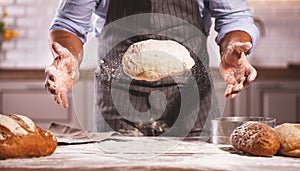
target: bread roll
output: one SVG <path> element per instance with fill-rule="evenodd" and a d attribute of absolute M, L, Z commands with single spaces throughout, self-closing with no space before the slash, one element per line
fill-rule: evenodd
<path fill-rule="evenodd" d="M 0 159 L 15 158 L 31 157 L 35 157 L 44 156 L 52 154 L 55 150 L 57 146 L 57 142 L 56 137 L 52 133 L 47 130 L 38 127 L 32 120 L 25 116 L 21 115 L 8 115 L 10 116 L 0 114 Z"/>
<path fill-rule="evenodd" d="M 156 81 L 160 79 L 165 77 L 179 75 L 192 68 L 195 63 L 190 54 L 188 50 L 182 45 L 174 41 L 168 40 L 156 40 L 151 39 L 142 41 L 132 44 L 127 50 L 124 54 L 122 60 L 123 69 L 124 73 L 132 78 L 137 80 Z"/>
<path fill-rule="evenodd" d="M 278 134 L 281 145 L 279 151 L 279 153 L 286 156 L 299 157 L 300 157 L 300 124 L 284 123 L 286 124 L 282 124 L 275 127 L 275 130 Z"/>
<path fill-rule="evenodd" d="M 256 122 L 248 122 L 236 128 L 231 135 L 230 139 L 231 143 L 235 148 L 243 151 L 250 154 L 258 156 L 271 156 L 275 154 L 278 150 L 280 146 L 280 142 L 277 134 L 273 128 L 265 124 Z"/>

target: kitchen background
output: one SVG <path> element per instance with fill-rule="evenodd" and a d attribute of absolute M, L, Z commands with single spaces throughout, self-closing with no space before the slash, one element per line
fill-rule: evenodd
<path fill-rule="evenodd" d="M 50 121 L 56 121 L 77 126 L 77 116 L 85 129 L 92 129 L 92 99 L 93 93 L 92 89 L 93 83 L 90 79 L 89 74 L 83 75 L 82 79 L 74 89 L 73 96 L 69 97 L 74 103 L 77 108 L 71 107 L 71 109 L 65 110 L 54 104 L 49 94 L 47 94 L 43 88 L 43 71 L 45 67 L 51 64 L 52 60 L 51 54 L 48 45 L 48 29 L 60 0 L 0 0 L 0 14 L 6 10 L 8 15 L 5 19 L 7 27 L 18 32 L 19 36 L 8 41 L 3 41 L 0 53 L 0 84 L 0 112 L 5 113 L 14 112 L 27 114 L 46 128 Z M 253 85 L 234 100 L 227 100 L 224 115 L 231 116 L 265 116 L 276 117 L 279 122 L 300 122 L 300 79 L 299 75 L 300 69 L 296 67 L 300 66 L 300 50 L 299 46 L 300 38 L 300 0 L 249 0 L 249 5 L 256 19 L 263 24 L 259 25 L 262 35 L 259 43 L 255 51 L 248 57 L 251 63 L 258 68 L 259 74 L 258 80 Z M 210 49 L 213 55 L 210 59 L 210 67 L 217 68 L 219 64 L 219 57 L 217 54 L 217 47 L 214 42 L 214 38 L 216 34 L 212 29 L 209 39 Z M 94 67 L 94 63 L 87 61 L 82 64 L 82 69 L 88 70 Z M 217 91 L 223 92 L 223 87 L 216 84 Z M 93 33 L 90 33 L 89 38 L 91 39 Z M 29 71 L 37 76 L 30 75 Z M 92 46 L 90 42 L 86 46 Z M 88 51 L 86 55 L 90 55 Z"/>
<path fill-rule="evenodd" d="M 51 58 L 47 40 L 48 32 L 48 27 L 51 22 L 60 0 L 0 0 L 0 12 L 6 10 L 8 14 L 5 20 L 8 27 L 18 31 L 19 37 L 9 41 L 4 41 L 0 54 L 0 66 L 3 68 L 43 68 L 51 63 Z M 262 36 L 259 44 L 254 53 L 249 58 L 253 65 L 257 66 L 272 67 L 285 67 L 291 62 L 300 62 L 300 51 L 299 46 L 300 32 L 299 28 L 300 2 L 299 0 L 250 0 L 248 1 L 254 15 L 256 16 L 264 23 L 266 31 L 265 36 Z M 218 58 L 211 58 L 211 66 L 218 66 Z M 213 44 L 215 34 L 212 29 L 210 40 Z"/>

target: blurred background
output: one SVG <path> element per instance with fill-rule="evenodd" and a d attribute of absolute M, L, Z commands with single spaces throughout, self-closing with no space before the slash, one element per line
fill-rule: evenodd
<path fill-rule="evenodd" d="M 0 36 L 0 112 L 5 114 L 14 113 L 19 113 L 27 115 L 32 118 L 43 127 L 48 127 L 49 123 L 53 121 L 83 127 L 91 131 L 93 123 L 92 111 L 93 101 L 93 80 L 92 72 L 96 63 L 85 61 L 82 66 L 82 75 L 81 79 L 70 94 L 68 99 L 74 104 L 70 108 L 66 110 L 55 104 L 51 97 L 44 89 L 44 68 L 52 63 L 52 59 L 48 44 L 48 29 L 60 0 L 0 0 L 0 14 L 7 30 L 11 30 L 12 34 L 5 38 Z M 248 0 L 249 4 L 261 33 L 261 38 L 259 43 L 255 50 L 249 57 L 250 62 L 258 69 L 258 79 L 247 90 L 242 92 L 238 97 L 233 100 L 228 100 L 224 101 L 224 116 L 253 116 L 276 117 L 277 123 L 290 122 L 300 122 L 300 31 L 299 27 L 300 21 L 300 0 Z M 219 63 L 218 48 L 214 41 L 216 35 L 212 26 L 211 35 L 208 40 L 211 57 L 209 62 L 213 73 L 218 74 L 218 67 Z M 216 76 L 216 90 L 222 95 L 224 90 L 223 80 L 218 76 Z M 90 33 L 89 38 L 92 42 L 92 37 L 94 33 Z M 88 43 L 89 48 L 93 48 L 92 43 Z M 85 56 L 90 56 L 89 52 L 86 52 Z M 8 12 L 3 16 L 4 11 Z"/>
<path fill-rule="evenodd" d="M 57 6 L 60 0 L 0 0 L 0 13 L 6 11 L 7 15 L 4 19 L 6 27 L 18 32 L 18 37 L 2 43 L 0 64 L 1 68 L 43 68 L 51 63 L 51 59 L 50 54 L 48 43 L 48 29 L 53 17 Z"/>

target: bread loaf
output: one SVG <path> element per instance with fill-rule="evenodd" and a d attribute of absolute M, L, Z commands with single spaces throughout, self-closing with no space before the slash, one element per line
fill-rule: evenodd
<path fill-rule="evenodd" d="M 286 156 L 299 157 L 300 157 L 300 124 L 284 123 L 286 124 L 282 124 L 275 127 L 275 130 L 278 134 L 281 145 L 279 151 L 279 153 Z"/>
<path fill-rule="evenodd" d="M 50 132 L 37 126 L 32 120 L 25 116 L 21 115 L 4 115 L 0 114 L 0 159 L 15 158 L 31 157 L 35 157 L 44 156 L 52 154 L 55 150 L 57 146 L 57 141 L 55 136 Z"/>
<path fill-rule="evenodd" d="M 231 143 L 235 148 L 243 151 L 250 154 L 258 156 L 271 156 L 275 154 L 278 150 L 280 146 L 280 142 L 277 134 L 273 128 L 265 124 L 256 122 L 248 122 L 236 128 L 231 135 L 230 139 Z"/>
<path fill-rule="evenodd" d="M 123 56 L 122 61 L 123 69 L 124 73 L 132 78 L 137 80 L 156 81 L 160 79 L 165 77 L 179 75 L 192 68 L 195 63 L 191 56 L 189 51 L 182 45 L 174 41 L 168 40 L 155 40 L 151 39 L 135 43 L 129 47 Z"/>

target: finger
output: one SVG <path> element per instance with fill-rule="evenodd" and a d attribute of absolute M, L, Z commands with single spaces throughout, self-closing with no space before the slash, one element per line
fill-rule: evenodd
<path fill-rule="evenodd" d="M 54 98 L 57 103 L 57 104 L 61 104 L 62 102 L 60 95 L 60 91 L 58 94 L 54 96 Z"/>
<path fill-rule="evenodd" d="M 257 76 L 257 71 L 255 70 L 256 69 L 251 66 L 248 70 L 248 73 L 247 82 L 251 82 L 255 80 Z"/>
<path fill-rule="evenodd" d="M 230 95 L 230 98 L 233 98 L 244 89 L 244 86 L 236 85 L 237 86 L 233 87 Z"/>
<path fill-rule="evenodd" d="M 50 80 L 54 82 L 56 81 L 56 77 L 54 75 L 50 75 L 48 76 L 49 80 Z"/>
<path fill-rule="evenodd" d="M 53 75 L 51 73 L 53 72 L 51 71 L 52 69 L 51 70 L 52 66 L 47 67 L 45 70 L 45 74 L 47 78 L 49 75 Z"/>
<path fill-rule="evenodd" d="M 225 97 L 229 97 L 231 95 L 233 86 L 232 84 L 228 84 L 225 91 Z"/>
<path fill-rule="evenodd" d="M 50 72 L 46 73 L 46 79 L 51 81 L 54 82 L 56 81 L 56 77 L 51 73 Z"/>
<path fill-rule="evenodd" d="M 238 94 L 238 92 L 234 93 L 233 93 L 228 96 L 228 98 L 232 99 L 236 97 Z"/>
<path fill-rule="evenodd" d="M 56 86 L 55 83 L 49 80 L 45 83 L 45 88 L 48 89 L 49 92 L 54 95 L 58 95 L 58 91 Z"/>
<path fill-rule="evenodd" d="M 240 80 L 240 82 L 234 86 L 233 85 L 232 92 L 237 93 L 243 90 L 244 88 L 244 83 L 246 79 L 246 77 L 242 77 Z"/>
<path fill-rule="evenodd" d="M 233 85 L 237 83 L 236 79 L 234 75 L 234 72 L 226 72 L 224 73 L 223 71 L 222 75 L 225 80 L 227 84 L 232 84 Z"/>
<path fill-rule="evenodd" d="M 54 74 L 56 72 L 53 72 L 57 69 L 55 67 L 57 66 L 52 66 L 54 65 L 51 66 L 46 68 L 45 71 L 46 78 L 50 79 L 50 80 L 55 82 L 56 80 L 56 78 Z"/>
<path fill-rule="evenodd" d="M 249 87 L 249 83 L 247 80 L 245 82 L 244 80 L 243 89 L 247 89 L 245 88 Z M 247 79 L 248 79 L 248 78 L 247 77 Z"/>
<path fill-rule="evenodd" d="M 232 99 L 233 98 L 239 94 L 237 93 L 240 93 L 242 89 L 234 89 L 236 90 L 232 90 L 231 92 L 232 93 L 227 96 Z"/>
<path fill-rule="evenodd" d="M 240 54 L 239 52 L 239 57 L 236 63 L 239 65 L 242 65 L 246 63 L 244 62 L 249 63 L 247 61 L 245 52 L 241 52 Z"/>
<path fill-rule="evenodd" d="M 69 51 L 58 43 L 57 42 L 53 42 L 52 47 L 55 53 L 59 55 L 58 56 L 62 58 L 67 54 L 69 53 Z"/>
<path fill-rule="evenodd" d="M 50 93 L 55 95 L 56 93 L 55 94 L 55 89 L 52 81 L 47 79 L 46 78 L 45 85 L 45 89 L 47 89 Z"/>
<path fill-rule="evenodd" d="M 64 108 L 68 108 L 68 101 L 67 96 L 65 92 L 62 92 L 60 95 L 60 97 L 62 101 Z"/>

